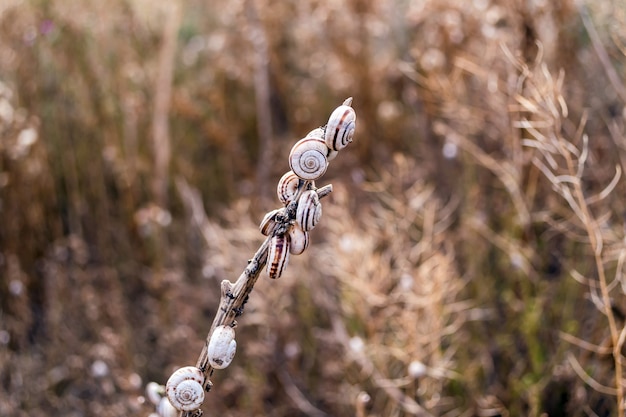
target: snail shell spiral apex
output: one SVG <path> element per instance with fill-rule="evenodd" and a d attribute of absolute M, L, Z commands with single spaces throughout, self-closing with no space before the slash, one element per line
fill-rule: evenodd
<path fill-rule="evenodd" d="M 308 231 L 314 228 L 321 218 L 322 212 L 322 207 L 317 192 L 313 190 L 310 190 L 303 193 L 299 199 L 296 214 L 296 222 L 301 226 L 304 231 Z"/>
<path fill-rule="evenodd" d="M 216 369 L 223 369 L 229 366 L 235 355 L 236 350 L 235 331 L 231 326 L 223 325 L 216 327 L 210 339 L 207 350 L 210 365 Z"/>
<path fill-rule="evenodd" d="M 169 401 L 173 407 L 180 411 L 191 411 L 196 410 L 200 407 L 204 400 L 204 376 L 201 370 L 193 366 L 188 366 L 176 370 L 169 378 L 166 385 L 166 394 Z"/>
<path fill-rule="evenodd" d="M 289 162 L 291 170 L 300 178 L 306 180 L 315 180 L 321 177 L 325 173 L 328 166 L 328 161 L 326 156 L 328 152 L 325 142 L 318 138 L 310 137 L 299 140 L 292 148 L 289 157 Z"/>
<path fill-rule="evenodd" d="M 275 279 L 279 278 L 286 267 L 288 262 L 290 253 L 289 248 L 290 244 L 288 235 L 276 235 L 272 237 L 268 251 L 267 267 L 267 271 L 270 278 Z"/>
<path fill-rule="evenodd" d="M 356 125 L 356 113 L 352 107 L 345 105 L 341 105 L 334 110 L 329 119 L 325 129 L 325 143 L 331 150 L 339 151 L 346 147 L 352 141 Z"/>
<path fill-rule="evenodd" d="M 277 195 L 280 201 L 285 205 L 289 204 L 293 199 L 296 194 L 300 184 L 300 179 L 293 171 L 289 171 L 283 175 L 279 181 L 277 187 Z"/>

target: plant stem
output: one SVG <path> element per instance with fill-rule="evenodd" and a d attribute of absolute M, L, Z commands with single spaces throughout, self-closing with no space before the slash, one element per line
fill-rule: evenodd
<path fill-rule="evenodd" d="M 263 268 L 267 262 L 269 245 L 273 234 L 285 233 L 289 225 L 294 221 L 295 209 L 299 195 L 311 185 L 308 181 L 302 181 L 293 203 L 283 209 L 285 214 L 282 218 L 282 222 L 279 223 L 261 245 L 242 273 L 234 284 L 227 280 L 221 281 L 221 296 L 219 306 L 196 365 L 204 374 L 204 387 L 207 392 L 213 387 L 210 378 L 214 368 L 209 364 L 208 351 L 208 345 L 214 330 L 221 325 L 229 325 L 236 328 L 237 323 L 235 319 L 243 313 L 243 309 Z M 332 193 L 332 185 L 329 184 L 316 190 L 320 199 Z M 181 411 L 178 417 L 198 417 L 202 415 L 202 410 Z"/>

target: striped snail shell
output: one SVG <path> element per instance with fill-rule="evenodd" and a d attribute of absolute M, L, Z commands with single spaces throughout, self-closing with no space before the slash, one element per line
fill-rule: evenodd
<path fill-rule="evenodd" d="M 301 195 L 298 204 L 296 212 L 296 222 L 301 226 L 304 231 L 308 231 L 314 228 L 321 218 L 322 208 L 316 191 L 312 190 L 308 190 Z"/>
<path fill-rule="evenodd" d="M 300 178 L 292 171 L 287 171 L 281 178 L 278 183 L 277 188 L 277 194 L 280 201 L 285 205 L 289 204 L 293 199 L 297 192 L 300 184 Z"/>
<path fill-rule="evenodd" d="M 235 331 L 231 326 L 221 325 L 216 327 L 212 334 L 208 345 L 207 352 L 210 365 L 216 369 L 223 369 L 229 366 L 235 356 L 236 348 Z"/>
<path fill-rule="evenodd" d="M 324 139 L 327 146 L 332 150 L 339 151 L 347 146 L 352 141 L 356 125 L 356 114 L 354 110 L 350 105 L 342 104 L 333 111 L 326 126 Z M 351 97 L 343 103 L 351 103 Z"/>
<path fill-rule="evenodd" d="M 308 247 L 309 243 L 309 233 L 303 230 L 301 226 L 296 223 L 290 228 L 289 233 L 289 250 L 291 254 L 296 255 L 300 254 Z"/>
<path fill-rule="evenodd" d="M 265 214 L 263 219 L 260 224 L 259 229 L 263 235 L 268 236 L 271 234 L 277 222 L 276 219 L 277 214 L 281 212 L 281 209 L 275 209 Z"/>
<path fill-rule="evenodd" d="M 275 279 L 279 278 L 286 267 L 289 259 L 289 248 L 290 244 L 288 235 L 276 235 L 271 238 L 268 252 L 267 267 L 267 271 L 270 278 Z"/>
<path fill-rule="evenodd" d="M 166 394 L 172 406 L 180 411 L 192 411 L 198 409 L 204 401 L 204 389 L 203 384 L 205 379 L 201 370 L 193 366 L 187 366 L 177 370 L 171 375 L 166 384 Z"/>
<path fill-rule="evenodd" d="M 314 137 L 312 138 L 317 138 L 321 140 L 325 140 L 324 137 L 325 137 L 324 130 L 322 127 L 311 130 L 306 136 L 307 138 Z M 338 153 L 339 152 L 328 147 L 326 155 L 327 159 L 329 162 L 334 159 L 337 155 Z"/>
<path fill-rule="evenodd" d="M 300 178 L 306 180 L 314 180 L 319 178 L 325 173 L 328 166 L 328 161 L 326 156 L 328 152 L 327 147 L 324 141 L 314 137 L 308 137 L 300 140 L 295 144 L 291 150 L 289 157 L 289 162 L 291 170 Z"/>

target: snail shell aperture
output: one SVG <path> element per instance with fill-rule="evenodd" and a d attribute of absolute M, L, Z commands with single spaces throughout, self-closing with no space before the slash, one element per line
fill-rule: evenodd
<path fill-rule="evenodd" d="M 289 246 L 290 244 L 288 235 L 274 235 L 271 239 L 268 251 L 267 267 L 267 271 L 270 278 L 275 279 L 279 278 L 286 267 L 289 259 Z"/>
<path fill-rule="evenodd" d="M 180 411 L 190 411 L 197 410 L 201 405 L 204 400 L 204 389 L 203 384 L 205 379 L 201 370 L 193 366 L 188 366 L 176 370 L 169 378 L 166 385 L 166 394 L 172 406 Z"/>
<path fill-rule="evenodd" d="M 276 209 L 266 213 L 266 214 L 260 224 L 259 229 L 263 235 L 268 236 L 271 234 L 276 224 L 276 218 L 277 214 L 282 210 L 280 209 Z"/>
<path fill-rule="evenodd" d="M 291 170 L 300 178 L 306 180 L 314 180 L 319 178 L 325 173 L 328 166 L 328 161 L 326 156 L 328 152 L 325 142 L 318 138 L 310 137 L 299 140 L 292 148 L 289 157 L 289 162 Z"/>
<path fill-rule="evenodd" d="M 229 366 L 235 355 L 236 350 L 235 331 L 231 326 L 222 325 L 217 327 L 216 327 L 212 334 L 208 345 L 207 352 L 210 365 L 216 369 L 223 369 Z"/>

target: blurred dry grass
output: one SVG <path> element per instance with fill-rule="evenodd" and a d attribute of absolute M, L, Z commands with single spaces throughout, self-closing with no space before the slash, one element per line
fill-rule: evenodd
<path fill-rule="evenodd" d="M 336 158 L 324 180 L 336 186 L 306 253 L 292 260 L 284 276 L 276 282 L 261 279 L 240 321 L 239 350 L 232 367 L 215 375 L 215 388 L 204 404 L 208 415 L 334 416 L 616 415 L 616 370 L 611 354 L 614 343 L 599 292 L 600 270 L 608 276 L 612 311 L 619 331 L 624 327 L 624 180 L 615 178 L 616 167 L 626 168 L 625 115 L 626 7 L 607 0 L 590 3 L 587 28 L 574 1 L 462 0 L 390 1 L 181 1 L 168 6 L 144 0 L 85 1 L 5 0 L 0 6 L 0 416 L 113 416 L 150 414 L 142 392 L 147 381 L 164 382 L 175 367 L 194 363 L 217 306 L 221 279 L 235 280 L 262 239 L 256 227 L 264 212 L 277 206 L 273 185 L 287 168 L 286 155 L 296 139 L 325 121 L 331 109 L 351 95 L 359 118 L 356 143 Z M 586 164 L 579 180 L 604 248 L 594 263 L 594 240 L 559 186 L 576 183 L 545 144 L 556 137 L 575 156 L 587 145 Z"/>

